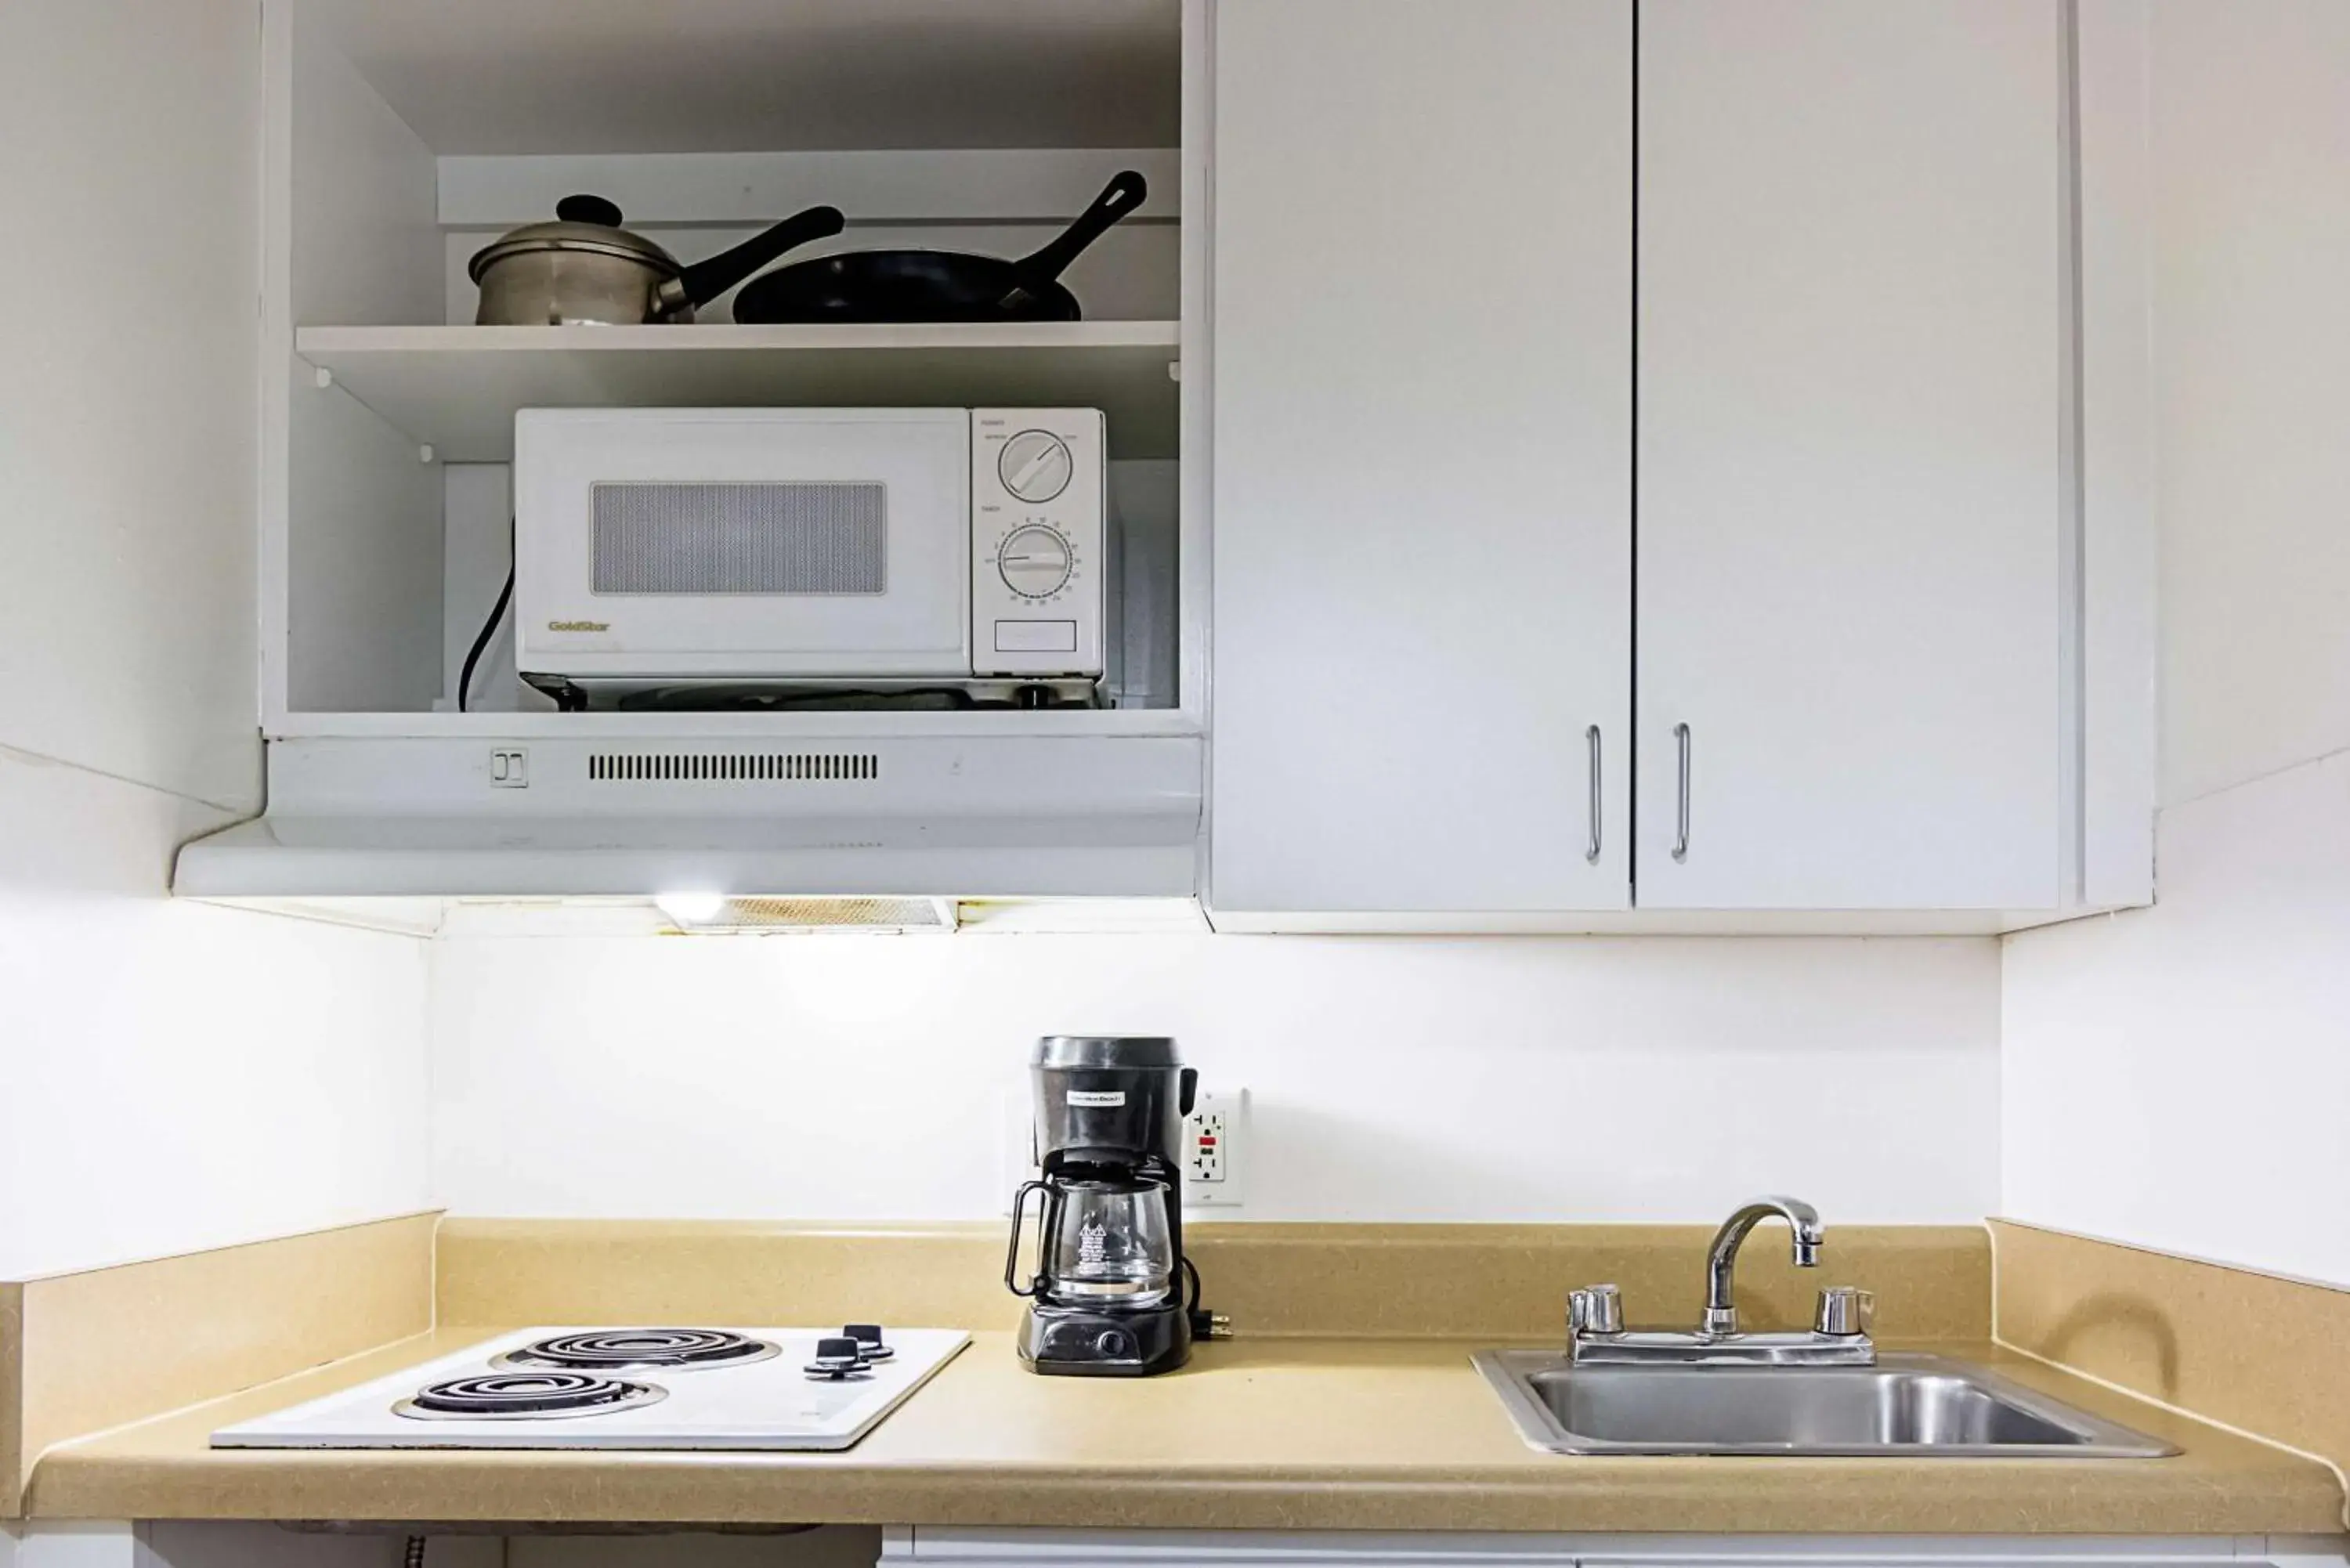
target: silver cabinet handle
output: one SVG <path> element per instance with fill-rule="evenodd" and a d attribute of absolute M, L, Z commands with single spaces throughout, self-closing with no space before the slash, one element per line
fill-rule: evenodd
<path fill-rule="evenodd" d="M 1603 770 L 1601 729 L 1596 724 L 1586 727 L 1588 758 L 1588 793 L 1587 805 L 1588 823 L 1586 861 L 1596 865 L 1602 855 Z"/>
<path fill-rule="evenodd" d="M 1671 857 L 1677 862 L 1686 860 L 1690 840 L 1691 791 L 1691 737 L 1690 726 L 1685 722 L 1675 724 L 1672 733 L 1676 744 L 1678 765 L 1676 833 Z"/>

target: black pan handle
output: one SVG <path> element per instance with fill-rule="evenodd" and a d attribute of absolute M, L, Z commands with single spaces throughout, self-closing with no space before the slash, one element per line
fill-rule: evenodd
<path fill-rule="evenodd" d="M 846 220 L 838 208 L 826 205 L 812 207 L 782 221 L 729 250 L 684 268 L 673 284 L 675 294 L 681 302 L 697 306 L 706 304 L 783 254 L 797 246 L 842 233 Z"/>
<path fill-rule="evenodd" d="M 1142 173 L 1128 169 L 1115 175 L 1094 202 L 1065 232 L 1045 246 L 1014 264 L 1014 284 L 999 304 L 1005 308 L 1016 306 L 1035 292 L 1055 281 L 1076 257 L 1112 226 L 1143 204 L 1149 190 Z"/>

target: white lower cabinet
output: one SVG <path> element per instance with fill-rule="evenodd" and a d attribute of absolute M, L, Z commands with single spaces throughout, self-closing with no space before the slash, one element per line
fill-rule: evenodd
<path fill-rule="evenodd" d="M 884 1531 L 880 1563 L 941 1568 L 2343 1568 L 2345 1537 L 2178 1537 L 2175 1536 L 1557 1534 L 1495 1532 L 1088 1531 L 894 1527 Z"/>

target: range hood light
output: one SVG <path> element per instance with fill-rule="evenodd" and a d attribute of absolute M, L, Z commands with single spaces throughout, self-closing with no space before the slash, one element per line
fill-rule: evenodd
<path fill-rule="evenodd" d="M 705 935 L 837 932 L 875 934 L 951 933 L 959 927 L 956 900 L 943 898 L 878 896 L 712 895 L 690 893 L 656 895 L 655 903 L 682 934 Z"/>
<path fill-rule="evenodd" d="M 726 909 L 727 897 L 720 892 L 680 890 L 656 893 L 652 900 L 665 914 L 683 927 L 705 924 L 717 919 Z"/>

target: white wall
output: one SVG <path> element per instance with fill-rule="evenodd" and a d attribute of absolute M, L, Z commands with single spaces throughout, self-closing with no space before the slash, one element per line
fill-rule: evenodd
<path fill-rule="evenodd" d="M 2334 0 L 2265 0 L 2232 6 L 2158 3 L 2152 7 L 2158 474 L 2160 509 L 2164 804 L 2181 804 L 2350 745 L 2350 8 Z"/>
<path fill-rule="evenodd" d="M 259 806 L 255 572 L 260 267 L 258 25 L 252 0 L 9 0 L 0 6 L 0 202 L 16 234 L 53 236 L 17 306 L 0 318 L 0 1278 L 72 1269 L 416 1209 L 427 1200 L 421 943 L 167 900 L 172 846 Z"/>
<path fill-rule="evenodd" d="M 225 818 L 183 798 L 0 748 L 0 1278 L 19 1278 L 271 1236 L 427 1207 L 425 942 L 164 898 L 172 844 Z"/>
<path fill-rule="evenodd" d="M 2350 1228 L 2341 1211 L 2350 1183 L 2350 753 L 2165 810 L 2159 826 L 2160 903 L 2155 908 L 2012 939 L 2004 963 L 2004 1212 L 2021 1220 L 2350 1286 Z"/>
<path fill-rule="evenodd" d="M 14 307 L 0 314 L 0 741 L 234 809 L 259 805 L 259 754 L 252 744 L 260 265 L 258 23 L 252 0 L 9 0 L 0 7 L 0 199 L 15 245 L 45 236 Z"/>
<path fill-rule="evenodd" d="M 2340 1216 L 2350 1179 L 2350 8 L 2334 0 L 2262 0 L 2261 5 L 2151 6 L 2158 518 L 2161 537 L 2162 808 L 2158 826 L 2158 904 L 2152 909 L 2012 938 L 2004 955 L 2004 1210 L 2019 1219 L 2350 1286 L 2350 1228 Z"/>
<path fill-rule="evenodd" d="M 1173 1033 L 1210 1085 L 1247 1085 L 1255 1099 L 1249 1219 L 1710 1221 L 1754 1191 L 1790 1190 L 1818 1202 L 1833 1221 L 1974 1221 L 1991 1208 L 1997 1189 L 1997 947 L 1989 940 L 1418 939 L 970 935 L 949 938 L 607 939 L 456 935 L 432 944 L 434 1189 L 454 1212 L 491 1215 L 981 1219 L 1002 1211 L 1006 1095 L 1024 1101 L 1024 1053 L 1038 1033 L 1093 1030 Z"/>

